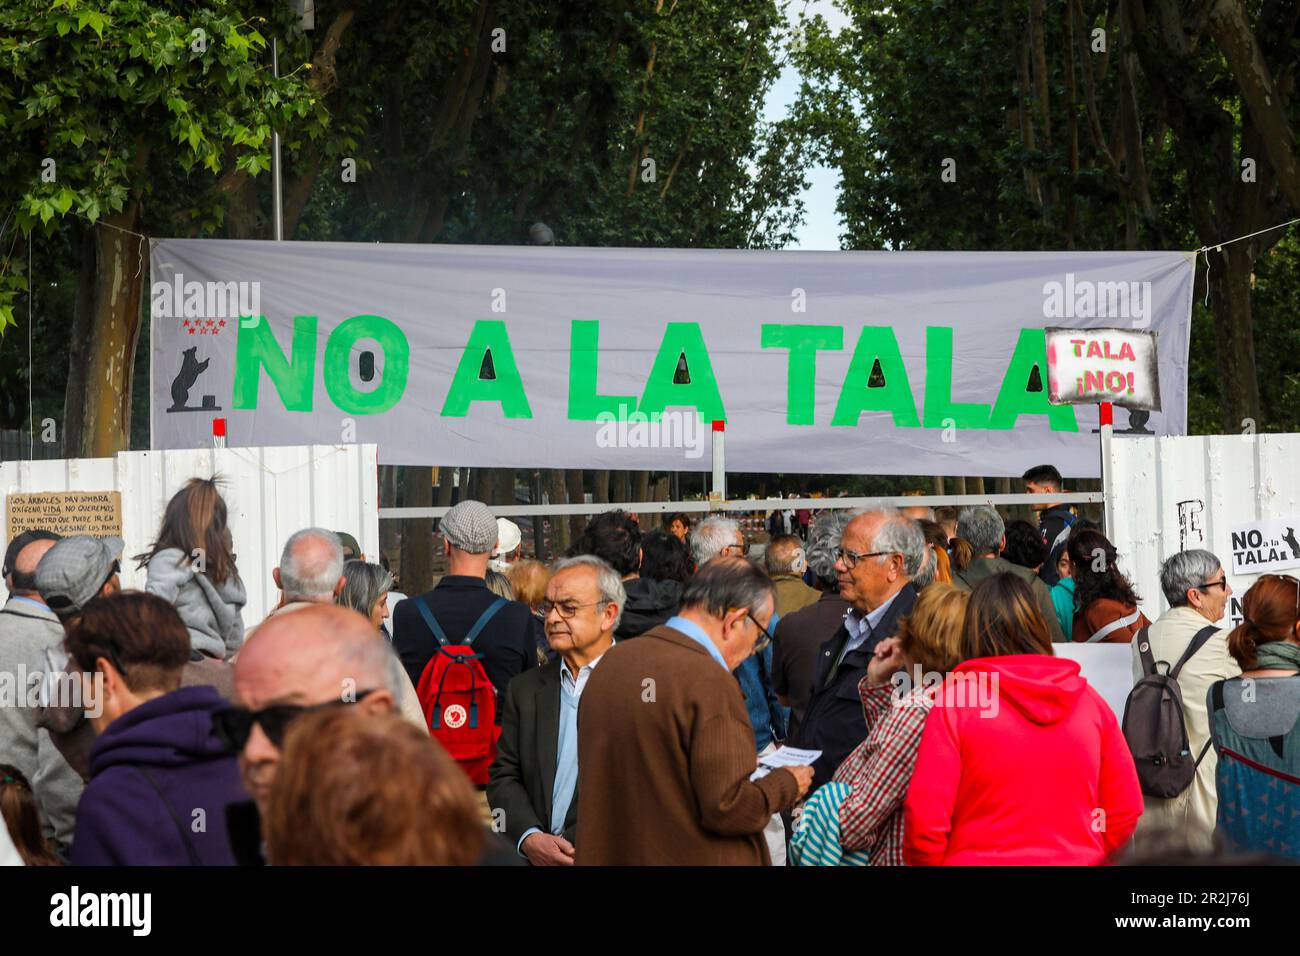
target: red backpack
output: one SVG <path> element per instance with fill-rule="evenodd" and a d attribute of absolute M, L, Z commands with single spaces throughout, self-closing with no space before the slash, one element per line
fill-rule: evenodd
<path fill-rule="evenodd" d="M 508 602 L 500 596 L 485 610 L 460 643 L 451 643 L 424 600 L 418 597 L 413 599 L 425 622 L 440 646 L 422 671 L 416 690 L 420 705 L 432 734 L 465 771 L 475 785 L 482 786 L 488 784 L 490 767 L 495 757 L 499 729 L 496 725 L 496 704 L 495 689 L 488 679 L 479 655 L 473 652 L 471 644 L 491 619 Z"/>

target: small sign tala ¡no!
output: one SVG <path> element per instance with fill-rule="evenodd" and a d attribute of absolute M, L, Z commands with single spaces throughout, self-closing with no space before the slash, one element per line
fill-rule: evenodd
<path fill-rule="evenodd" d="M 27 530 L 45 529 L 62 535 L 122 536 L 121 492 L 116 491 L 71 491 L 67 492 L 11 493 L 6 497 L 6 541 Z"/>
<path fill-rule="evenodd" d="M 1046 328 L 1049 400 L 1053 404 L 1099 404 L 1105 402 L 1133 409 L 1160 411 L 1160 395 L 1157 356 L 1157 332 L 1126 329 L 1104 328 L 1096 329 Z"/>

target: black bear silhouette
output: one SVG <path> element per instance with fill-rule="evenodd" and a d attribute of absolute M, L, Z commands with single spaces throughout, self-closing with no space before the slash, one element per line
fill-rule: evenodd
<path fill-rule="evenodd" d="M 1281 537 L 1290 547 L 1293 553 L 1292 558 L 1300 558 L 1300 544 L 1297 540 L 1295 532 L 1293 528 L 1287 527 L 1287 533 Z"/>
<path fill-rule="evenodd" d="M 201 373 L 206 370 L 209 364 L 209 360 L 205 359 L 201 362 L 196 359 L 196 348 L 192 347 L 184 350 L 181 370 L 171 384 L 172 407 L 168 411 L 179 411 L 188 410 L 187 405 L 190 390 Z"/>

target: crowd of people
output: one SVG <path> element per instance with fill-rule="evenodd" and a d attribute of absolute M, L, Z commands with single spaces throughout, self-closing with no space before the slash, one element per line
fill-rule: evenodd
<path fill-rule="evenodd" d="M 1103 531 L 1061 504 L 1037 507 L 1039 522 L 1006 521 L 993 507 L 773 511 L 760 557 L 735 519 L 671 514 L 659 529 L 622 510 L 595 515 L 564 557 L 549 564 L 524 556 L 520 528 L 473 499 L 454 504 L 437 526 L 447 572 L 424 594 L 402 595 L 385 561 L 369 562 L 351 534 L 309 527 L 289 536 L 272 576 L 280 599 L 261 622 L 244 621 L 247 595 L 218 482 L 193 478 L 169 502 L 153 544 L 134 559 L 145 576 L 143 591 L 120 588 L 123 540 L 28 530 L 7 543 L 3 571 L 9 597 L 0 614 L 0 854 L 29 865 L 365 865 L 775 865 L 1104 864 L 1162 854 L 1241 854 L 1300 859 L 1300 579 L 1263 574 L 1243 597 L 1241 624 L 1221 630 L 1232 590 L 1220 559 L 1203 549 L 1170 554 L 1159 573 L 1167 610 L 1151 622 Z M 1130 644 L 1134 687 L 1121 720 L 1060 646 L 1065 643 Z M 1063 491 L 1057 470 L 1045 465 L 1023 476 L 1029 494 Z"/>

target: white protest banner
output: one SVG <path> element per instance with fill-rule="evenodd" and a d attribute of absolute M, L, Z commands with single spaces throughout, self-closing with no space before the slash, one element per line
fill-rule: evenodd
<path fill-rule="evenodd" d="M 1292 518 L 1280 520 L 1263 520 L 1234 525 L 1231 530 L 1233 574 L 1240 575 L 1278 571 L 1300 567 L 1300 541 L 1297 537 L 1297 531 L 1300 527 L 1300 519 Z"/>
<path fill-rule="evenodd" d="M 1048 328 L 1046 334 L 1050 397 L 1053 404 L 1096 404 L 1107 402 L 1128 408 L 1158 411 L 1160 407 L 1159 371 L 1156 333 L 1126 329 L 1080 329 Z"/>
<path fill-rule="evenodd" d="M 995 253 L 815 252 L 527 247 L 197 240 L 151 242 L 152 447 L 211 448 L 213 418 L 226 418 L 229 447 L 293 443 L 375 442 L 383 463 L 510 467 L 707 470 L 710 422 L 725 420 L 728 471 L 1017 476 L 1030 466 L 1050 461 L 1069 476 L 1096 476 L 1096 407 L 1050 404 L 1044 327 L 1128 327 L 1160 331 L 1160 412 L 1134 412 L 1129 433 L 1176 435 L 1186 431 L 1186 376 L 1193 256 L 1182 252 Z"/>

